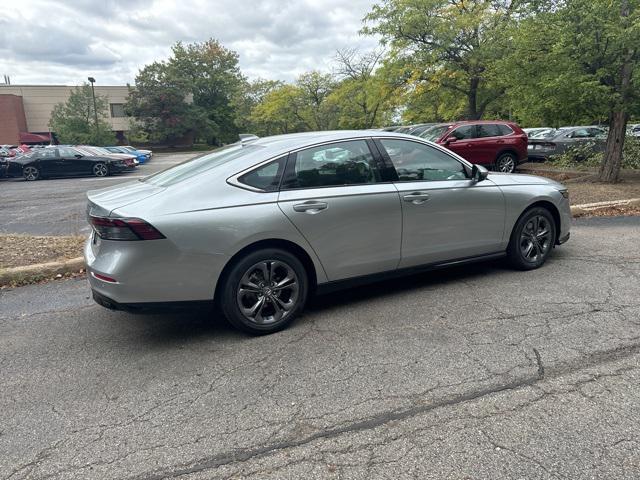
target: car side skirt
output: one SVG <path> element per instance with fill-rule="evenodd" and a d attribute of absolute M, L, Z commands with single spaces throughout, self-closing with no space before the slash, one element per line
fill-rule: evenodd
<path fill-rule="evenodd" d="M 321 295 L 344 289 L 399 277 L 407 276 L 434 270 L 473 263 L 487 261 L 502 258 L 506 256 L 506 251 L 501 251 L 479 256 L 467 257 L 424 265 L 410 267 L 384 272 L 341 280 L 333 281 L 317 285 L 315 294 Z"/>

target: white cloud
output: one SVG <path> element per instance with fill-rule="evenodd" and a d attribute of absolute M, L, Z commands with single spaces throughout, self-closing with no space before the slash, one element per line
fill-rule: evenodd
<path fill-rule="evenodd" d="M 375 0 L 257 0 L 101 0 L 4 0 L 9 3 L 0 20 L 0 74 L 10 75 L 13 84 L 44 83 L 79 84 L 92 74 L 102 85 L 133 83 L 137 71 L 145 64 L 168 57 L 171 45 L 177 41 L 189 42 L 206 40 L 212 37 L 239 54 L 241 70 L 247 77 L 291 80 L 301 73 L 313 69 L 329 71 L 336 49 L 350 47 L 368 50 L 377 47 L 377 38 L 359 36 L 363 16 L 370 10 Z"/>

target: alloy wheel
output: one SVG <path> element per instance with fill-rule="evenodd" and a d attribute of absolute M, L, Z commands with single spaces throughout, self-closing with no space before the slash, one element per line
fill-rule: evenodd
<path fill-rule="evenodd" d="M 99 164 L 94 165 L 93 170 L 94 175 L 97 176 L 102 177 L 107 176 L 108 172 L 107 166 L 106 165 L 102 163 L 97 163 Z"/>
<path fill-rule="evenodd" d="M 532 263 L 539 261 L 541 257 L 545 256 L 551 247 L 551 235 L 552 229 L 548 219 L 541 215 L 535 215 L 527 221 L 522 230 L 520 238 L 520 251 L 525 260 Z"/>
<path fill-rule="evenodd" d="M 32 166 L 28 166 L 24 168 L 23 173 L 25 179 L 30 181 L 37 180 L 39 176 L 39 172 L 37 168 Z"/>
<path fill-rule="evenodd" d="M 299 279 L 293 268 L 282 260 L 265 260 L 251 266 L 243 275 L 238 285 L 236 298 L 238 307 L 241 313 L 249 322 L 260 325 L 274 324 L 286 318 L 296 306 L 299 298 Z"/>
<path fill-rule="evenodd" d="M 509 155 L 504 155 L 498 159 L 497 166 L 497 171 L 504 173 L 512 173 L 515 169 L 515 160 L 513 156 Z"/>

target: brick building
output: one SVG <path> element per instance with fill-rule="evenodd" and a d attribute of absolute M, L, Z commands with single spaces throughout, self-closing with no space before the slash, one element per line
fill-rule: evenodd
<path fill-rule="evenodd" d="M 12 85 L 0 84 L 0 144 L 39 143 L 49 142 L 49 122 L 52 110 L 56 104 L 66 102 L 75 86 L 43 85 Z M 124 112 L 124 105 L 128 92 L 128 86 L 99 86 L 95 86 L 96 95 L 107 96 L 109 103 L 109 116 L 108 121 L 119 139 L 123 139 L 129 127 L 129 121 Z"/>

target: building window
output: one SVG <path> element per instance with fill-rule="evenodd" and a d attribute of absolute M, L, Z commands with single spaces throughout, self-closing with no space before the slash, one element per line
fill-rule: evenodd
<path fill-rule="evenodd" d="M 124 104 L 118 103 L 111 103 L 110 106 L 111 117 L 114 118 L 119 118 L 126 117 L 126 114 L 124 108 Z"/>

